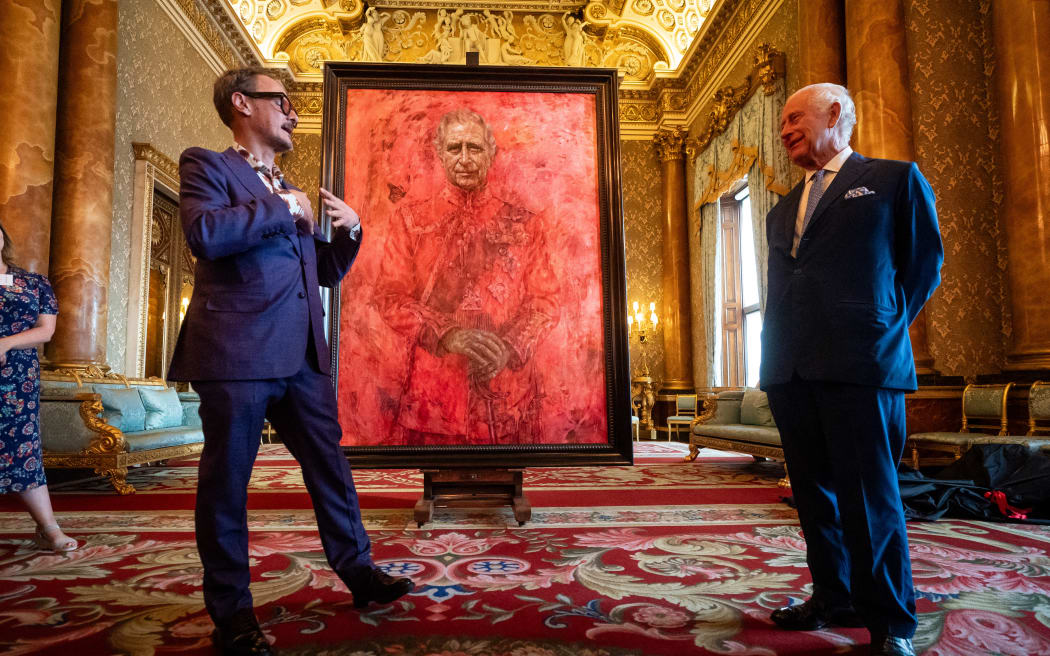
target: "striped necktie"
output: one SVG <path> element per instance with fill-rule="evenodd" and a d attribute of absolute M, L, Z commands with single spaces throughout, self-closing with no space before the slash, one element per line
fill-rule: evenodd
<path fill-rule="evenodd" d="M 800 235 L 804 235 L 816 208 L 824 192 L 823 178 L 826 171 L 822 169 L 816 172 L 813 176 L 811 185 L 804 214 L 802 228 Z"/>

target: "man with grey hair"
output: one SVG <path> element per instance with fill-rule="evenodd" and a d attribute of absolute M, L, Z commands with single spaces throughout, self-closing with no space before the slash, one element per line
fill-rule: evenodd
<path fill-rule="evenodd" d="M 543 442 L 542 383 L 531 356 L 558 319 L 558 282 L 550 267 L 543 214 L 503 198 L 488 183 L 489 171 L 498 150 L 491 130 L 479 113 L 463 108 L 444 113 L 436 127 L 433 143 L 448 184 L 436 192 L 399 208 L 392 222 L 375 298 L 376 306 L 386 323 L 410 343 L 409 369 L 399 389 L 386 391 L 395 419 L 393 440 L 412 445 L 507 444 Z"/>
<path fill-rule="evenodd" d="M 915 602 L 904 518 L 896 471 L 906 439 L 904 392 L 916 390 L 917 382 L 908 328 L 939 282 L 943 255 L 932 191 L 914 163 L 865 158 L 848 146 L 855 119 L 854 105 L 845 87 L 816 83 L 790 96 L 781 115 L 781 140 L 791 160 L 806 171 L 805 178 L 767 216 L 768 260 L 768 298 L 762 333 L 761 385 L 768 397 L 781 437 L 807 550 L 807 560 L 813 581 L 812 596 L 806 601 L 773 611 L 771 620 L 785 630 L 814 630 L 829 626 L 867 626 L 872 638 L 872 654 L 913 655 L 912 637 L 916 627 Z"/>

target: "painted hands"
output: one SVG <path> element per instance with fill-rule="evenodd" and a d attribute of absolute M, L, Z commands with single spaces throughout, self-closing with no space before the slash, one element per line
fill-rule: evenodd
<path fill-rule="evenodd" d="M 453 329 L 442 338 L 441 345 L 446 351 L 467 356 L 471 362 L 471 373 L 482 381 L 490 380 L 506 367 L 511 355 L 511 349 L 505 342 L 496 335 L 488 331 L 477 329 Z"/>

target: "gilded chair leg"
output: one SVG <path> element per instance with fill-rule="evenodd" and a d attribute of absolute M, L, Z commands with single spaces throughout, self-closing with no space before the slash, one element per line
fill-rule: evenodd
<path fill-rule="evenodd" d="M 136 490 L 133 485 L 127 483 L 126 479 L 128 470 L 124 467 L 105 470 L 96 470 L 96 472 L 109 478 L 111 484 L 120 495 L 129 495 L 134 494 Z"/>
<path fill-rule="evenodd" d="M 690 444 L 690 453 L 685 457 L 684 462 L 691 462 L 695 460 L 698 456 L 701 447 L 697 446 L 699 445 Z"/>
<path fill-rule="evenodd" d="M 918 447 L 913 444 L 911 450 L 911 454 L 912 466 L 914 470 L 919 470 L 919 462 Z"/>

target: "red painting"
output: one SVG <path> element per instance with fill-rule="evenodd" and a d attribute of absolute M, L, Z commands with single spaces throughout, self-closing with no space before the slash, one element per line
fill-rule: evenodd
<path fill-rule="evenodd" d="M 342 150 L 343 196 L 361 215 L 364 233 L 361 252 L 339 291 L 337 394 L 343 445 L 396 447 L 607 444 L 610 440 L 602 276 L 599 136 L 595 95 L 586 93 L 350 88 L 346 90 Z"/>

